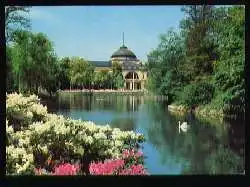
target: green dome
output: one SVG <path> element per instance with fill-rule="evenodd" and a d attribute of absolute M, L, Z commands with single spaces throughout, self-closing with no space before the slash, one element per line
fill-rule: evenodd
<path fill-rule="evenodd" d="M 136 58 L 136 55 L 124 45 L 122 46 L 116 51 L 112 54 L 111 58 L 116 57 L 125 57 Z"/>

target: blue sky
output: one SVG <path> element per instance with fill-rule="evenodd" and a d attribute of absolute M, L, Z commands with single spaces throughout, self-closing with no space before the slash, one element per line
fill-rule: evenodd
<path fill-rule="evenodd" d="M 30 14 L 32 25 L 32 31 L 45 33 L 54 44 L 55 52 L 59 57 L 68 56 L 79 56 L 89 60 L 108 60 L 114 51 L 118 49 L 122 43 L 122 31 L 125 35 L 125 45 L 134 52 L 139 59 L 143 61 L 147 61 L 147 54 L 159 44 L 159 35 L 166 32 L 172 27 L 176 29 L 178 28 L 179 22 L 184 16 L 184 14 L 181 10 L 181 6 L 59 6 L 37 6 L 32 8 Z"/>

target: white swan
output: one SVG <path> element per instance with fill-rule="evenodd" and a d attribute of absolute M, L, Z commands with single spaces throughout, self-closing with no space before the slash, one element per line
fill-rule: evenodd
<path fill-rule="evenodd" d="M 188 122 L 184 122 L 181 124 L 180 120 L 178 123 L 179 130 L 179 134 L 181 129 L 183 132 L 186 132 L 189 126 L 187 123 Z"/>

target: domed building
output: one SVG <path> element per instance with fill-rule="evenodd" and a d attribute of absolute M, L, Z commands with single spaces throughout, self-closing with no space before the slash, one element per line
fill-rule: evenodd
<path fill-rule="evenodd" d="M 142 63 L 130 49 L 124 45 L 124 39 L 123 41 L 123 45 L 117 50 L 112 54 L 109 61 L 90 61 L 95 67 L 95 71 L 106 70 L 107 70 L 112 73 L 112 65 L 115 61 L 116 62 L 120 64 L 122 68 L 122 72 L 124 80 L 124 89 L 129 90 L 144 90 L 145 88 L 145 83 L 147 79 L 147 73 L 143 64 Z"/>

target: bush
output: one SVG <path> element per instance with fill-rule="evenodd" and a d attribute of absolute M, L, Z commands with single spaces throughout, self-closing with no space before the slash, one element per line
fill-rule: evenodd
<path fill-rule="evenodd" d="M 204 82 L 200 82 L 196 84 L 191 84 L 185 87 L 184 87 L 183 91 L 180 96 L 180 100 L 182 104 L 189 106 L 209 103 L 212 99 L 214 94 L 214 88 L 211 84 Z"/>
<path fill-rule="evenodd" d="M 96 175 L 145 175 L 147 174 L 142 161 L 143 156 L 141 152 L 137 152 L 132 149 L 133 150 L 124 150 L 122 157 L 122 159 L 109 160 L 105 160 L 104 162 L 95 163 L 91 163 L 89 169 L 91 174 Z"/>
<path fill-rule="evenodd" d="M 82 172 L 88 173 L 89 164 L 94 161 L 103 161 L 106 159 L 117 159 L 121 157 L 123 149 L 138 149 L 140 145 L 144 140 L 144 136 L 141 134 L 137 134 L 132 131 L 122 131 L 117 128 L 112 128 L 108 125 L 104 126 L 98 126 L 91 122 L 85 122 L 78 120 L 67 119 L 62 116 L 60 116 L 53 114 L 48 114 L 46 108 L 39 104 L 36 96 L 28 97 L 24 97 L 21 95 L 13 94 L 7 96 L 7 109 L 8 113 L 6 121 L 7 146 L 7 165 L 6 170 L 8 174 L 31 173 L 35 171 L 31 168 L 42 168 L 47 167 L 47 161 L 51 159 L 59 163 L 64 162 L 71 162 L 75 163 L 80 162 L 83 167 Z M 25 119 L 27 116 L 27 110 L 40 117 L 33 118 L 32 116 L 26 126 L 15 132 L 12 127 L 13 123 L 10 119 L 13 119 L 13 111 L 20 111 Z M 26 157 L 21 155 L 28 155 L 29 160 L 25 159 Z M 19 156 L 15 153 L 16 151 L 20 152 Z M 49 172 L 51 172 L 52 167 L 50 167 Z"/>
<path fill-rule="evenodd" d="M 36 95 L 30 95 L 29 97 L 25 97 L 21 94 L 13 93 L 14 94 L 9 94 L 5 97 L 7 97 L 6 102 L 6 116 L 9 121 L 9 123 L 13 126 L 14 130 L 14 131 L 21 130 L 28 127 L 28 125 L 36 121 L 42 121 L 44 120 L 46 115 L 47 115 L 47 107 L 44 106 L 38 103 L 40 101 Z"/>

